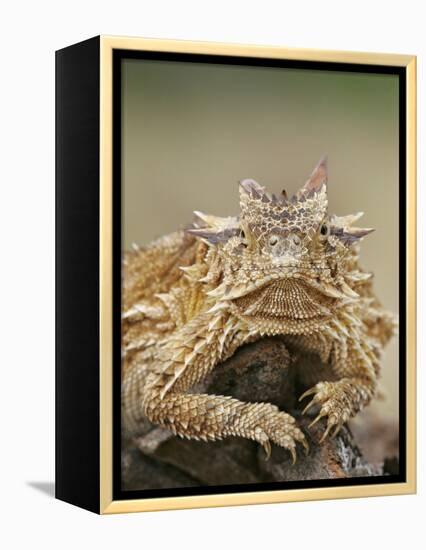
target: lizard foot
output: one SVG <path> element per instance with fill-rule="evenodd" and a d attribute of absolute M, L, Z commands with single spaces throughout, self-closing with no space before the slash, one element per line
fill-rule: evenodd
<path fill-rule="evenodd" d="M 323 417 L 327 417 L 327 423 L 326 428 L 320 440 L 321 444 L 329 434 L 332 429 L 333 431 L 331 437 L 335 437 L 340 430 L 344 423 L 348 421 L 355 413 L 357 409 L 352 398 L 356 396 L 353 389 L 346 383 L 342 383 L 343 381 L 337 382 L 319 382 L 312 388 L 303 393 L 299 399 L 299 401 L 310 395 L 314 396 L 301 413 L 304 414 L 315 405 L 320 405 L 319 413 L 309 426 L 309 428 L 315 424 Z"/>
<path fill-rule="evenodd" d="M 299 443 L 304 447 L 306 456 L 308 454 L 309 446 L 303 433 L 297 426 L 293 417 L 281 411 L 277 411 L 270 415 L 266 416 L 258 423 L 254 429 L 254 439 L 262 445 L 266 453 L 267 459 L 269 459 L 271 452 L 271 441 L 289 451 L 292 457 L 293 464 L 295 464 L 297 458 L 296 449 L 296 444 Z"/>

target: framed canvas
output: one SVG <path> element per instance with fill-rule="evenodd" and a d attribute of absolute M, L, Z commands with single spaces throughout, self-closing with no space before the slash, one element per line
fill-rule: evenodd
<path fill-rule="evenodd" d="M 107 513 L 413 493 L 415 489 L 415 269 L 416 59 L 407 55 L 340 52 L 101 36 L 56 52 L 56 274 L 56 497 L 98 513 Z"/>

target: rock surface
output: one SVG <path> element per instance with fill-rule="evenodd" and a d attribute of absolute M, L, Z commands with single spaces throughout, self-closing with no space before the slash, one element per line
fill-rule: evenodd
<path fill-rule="evenodd" d="M 296 361 L 292 360 L 282 340 L 278 337 L 264 339 L 243 347 L 232 357 L 215 369 L 203 383 L 193 390 L 232 396 L 245 401 L 264 401 L 273 403 L 294 416 L 306 434 L 310 447 L 310 454 L 305 457 L 302 448 L 298 448 L 298 460 L 293 467 L 289 453 L 283 449 L 273 445 L 271 458 L 267 461 L 263 450 L 257 443 L 238 438 L 209 443 L 185 440 L 175 437 L 169 431 L 151 425 L 147 420 L 138 437 L 124 439 L 122 455 L 122 490 L 131 490 L 255 483 L 259 482 L 309 480 L 380 475 L 384 474 L 382 468 L 368 463 L 363 457 L 349 429 L 344 426 L 336 438 L 327 440 L 320 446 L 318 442 L 324 430 L 324 425 L 321 421 L 308 430 L 309 418 L 300 416 L 297 398 L 308 387 L 312 386 L 317 380 L 329 378 L 327 368 L 320 364 L 315 357 L 304 357 Z"/>

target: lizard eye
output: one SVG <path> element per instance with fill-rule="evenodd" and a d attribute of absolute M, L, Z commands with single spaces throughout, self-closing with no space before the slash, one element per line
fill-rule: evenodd
<path fill-rule="evenodd" d="M 274 246 L 278 243 L 278 237 L 276 235 L 272 235 L 269 239 L 269 245 L 273 247 Z"/>
<path fill-rule="evenodd" d="M 320 228 L 320 239 L 322 240 L 326 240 L 328 237 L 330 233 L 330 227 L 327 223 L 323 223 Z"/>

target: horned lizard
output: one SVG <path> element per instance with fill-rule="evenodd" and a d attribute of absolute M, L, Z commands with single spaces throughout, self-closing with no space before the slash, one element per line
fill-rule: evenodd
<path fill-rule="evenodd" d="M 336 377 L 335 382 L 320 381 L 299 398 L 312 397 L 302 414 L 315 405 L 319 411 L 312 424 L 325 417 L 324 437 L 336 434 L 344 423 L 357 414 L 376 395 L 381 352 L 395 330 L 395 317 L 384 310 L 372 291 L 372 275 L 359 266 L 359 242 L 373 230 L 352 226 L 362 213 L 340 217 L 328 213 L 327 184 L 327 162 L 323 157 L 302 188 L 290 199 L 284 190 L 278 198 L 252 179 L 240 181 L 240 216 L 224 218 L 195 212 L 195 221 L 190 227 L 158 239 L 145 248 L 124 254 L 122 336 L 122 398 L 124 423 L 135 430 L 144 417 L 182 437 L 207 441 L 237 436 L 260 442 L 269 457 L 272 442 L 287 449 L 295 462 L 297 442 L 308 449 L 306 438 L 293 417 L 272 404 L 242 402 L 232 397 L 188 392 L 220 362 L 231 356 L 240 346 L 269 335 L 281 335 L 289 347 L 319 355 L 322 361 L 329 363 Z"/>

